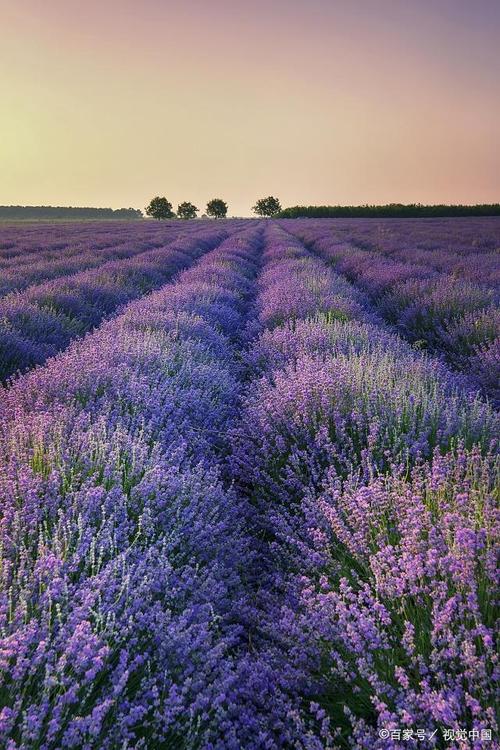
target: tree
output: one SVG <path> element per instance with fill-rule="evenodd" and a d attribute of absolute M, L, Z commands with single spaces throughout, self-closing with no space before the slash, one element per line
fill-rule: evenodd
<path fill-rule="evenodd" d="M 177 212 L 177 216 L 182 219 L 192 219 L 196 218 L 196 215 L 198 211 L 197 207 L 193 204 L 187 201 L 179 204 Z"/>
<path fill-rule="evenodd" d="M 225 218 L 227 214 L 228 206 L 222 199 L 216 198 L 211 200 L 207 204 L 206 211 L 207 215 L 216 218 Z"/>
<path fill-rule="evenodd" d="M 271 217 L 281 211 L 281 205 L 279 199 L 272 196 L 268 196 L 268 197 L 257 200 L 256 204 L 252 209 L 255 213 L 261 216 L 267 216 Z"/>
<path fill-rule="evenodd" d="M 172 204 L 164 197 L 157 196 L 151 200 L 145 210 L 147 215 L 159 220 L 173 218 L 175 215 L 172 209 Z"/>

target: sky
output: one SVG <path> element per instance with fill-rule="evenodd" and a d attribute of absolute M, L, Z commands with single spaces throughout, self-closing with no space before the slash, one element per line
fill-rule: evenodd
<path fill-rule="evenodd" d="M 220 196 L 228 202 L 230 215 L 248 215 L 256 199 L 273 193 L 284 206 L 300 204 L 353 204 L 394 202 L 469 203 L 500 202 L 500 0 L 164 0 L 0 0 L 0 204 L 145 207 L 153 195 L 164 195 L 175 205 L 188 199 L 203 210 L 208 199 Z"/>

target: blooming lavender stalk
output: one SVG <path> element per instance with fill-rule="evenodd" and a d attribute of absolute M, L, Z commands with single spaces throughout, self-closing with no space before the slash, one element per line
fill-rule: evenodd
<path fill-rule="evenodd" d="M 301 508 L 308 526 L 293 538 L 282 522 L 276 527 L 287 557 L 287 566 L 298 571 L 292 584 L 299 599 L 296 629 L 308 646 L 312 664 L 322 663 L 323 697 L 318 699 L 337 725 L 346 748 L 353 736 L 359 748 L 384 748 L 391 746 L 378 735 L 381 728 L 424 728 L 428 737 L 447 730 L 498 733 L 494 711 L 497 658 L 494 642 L 496 631 L 494 593 L 499 584 L 495 560 L 500 531 L 497 500 L 498 462 L 491 454 L 483 458 L 477 449 L 466 451 L 461 448 L 443 456 L 436 450 L 431 464 L 416 467 L 409 479 L 393 477 L 375 479 L 365 487 L 352 482 L 341 488 L 334 478 L 321 495 L 306 497 Z M 462 742 L 462 748 L 487 748 L 491 742 Z M 416 736 L 409 747 L 418 747 Z"/>

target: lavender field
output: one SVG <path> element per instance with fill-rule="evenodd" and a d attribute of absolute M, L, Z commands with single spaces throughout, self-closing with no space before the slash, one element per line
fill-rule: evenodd
<path fill-rule="evenodd" d="M 500 218 L 419 220 L 331 219 L 126 222 L 0 226 L 0 747 L 10 750 L 168 750 L 431 750 L 479 750 L 499 747 L 496 705 L 499 671 L 496 641 L 498 622 L 500 331 Z"/>

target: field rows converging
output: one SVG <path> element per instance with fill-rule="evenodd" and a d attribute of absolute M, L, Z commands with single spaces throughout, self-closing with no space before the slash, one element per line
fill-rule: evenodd
<path fill-rule="evenodd" d="M 137 223 L 128 221 L 118 222 L 66 222 L 54 224 L 42 224 L 38 223 L 18 224 L 2 223 L 0 241 L 0 269 L 16 260 L 23 266 L 28 259 L 49 256 L 58 257 L 66 251 L 71 252 L 73 247 L 80 246 L 84 248 L 91 247 L 98 249 L 134 240 L 145 243 L 157 240 L 161 242 L 166 233 L 179 230 L 179 226 L 171 223 L 145 225 L 141 222 Z M 200 227 L 184 226 L 182 231 L 199 231 Z"/>
<path fill-rule="evenodd" d="M 35 284 L 100 266 L 109 261 L 130 257 L 136 254 L 164 246 L 168 242 L 183 236 L 200 232 L 200 227 L 185 226 L 180 228 L 173 223 L 154 231 L 144 232 L 137 226 L 112 233 L 108 232 L 101 237 L 99 233 L 93 238 L 72 229 L 61 229 L 59 233 L 60 237 L 58 243 L 49 237 L 39 237 L 34 249 L 30 250 L 30 242 L 19 238 L 16 247 L 20 252 L 12 256 L 0 259 L 0 297 L 14 291 L 18 291 Z"/>
<path fill-rule="evenodd" d="M 186 235 L 146 254 L 155 270 L 118 301 L 84 330 L 40 359 L 41 365 L 0 386 L 0 744 L 11 750 L 124 750 L 442 750 L 442 729 L 495 733 L 497 551 L 500 535 L 498 511 L 498 413 L 479 391 L 438 357 L 418 350 L 383 319 L 380 306 L 357 278 L 351 281 L 326 249 L 336 222 L 186 222 Z M 398 745 L 386 733 L 388 726 L 422 731 Z M 87 300 L 100 298 L 109 282 L 97 275 Z M 488 744 L 465 742 L 453 750 L 487 750 Z"/>
<path fill-rule="evenodd" d="M 243 398 L 241 414 L 232 436 L 232 466 L 236 483 L 253 509 L 253 537 L 259 539 L 256 596 L 260 605 L 252 641 L 262 664 L 255 679 L 255 694 L 260 696 L 274 675 L 273 695 L 288 695 L 288 708 L 267 698 L 264 704 L 275 708 L 269 724 L 275 733 L 263 747 L 346 747 L 369 748 L 394 747 L 380 738 L 379 729 L 388 725 L 422 727 L 430 734 L 440 726 L 469 726 L 472 714 L 477 727 L 495 727 L 492 708 L 494 697 L 494 560 L 498 534 L 496 514 L 498 416 L 491 408 L 463 390 L 455 376 L 370 319 L 370 312 L 360 306 L 358 292 L 285 232 L 276 229 L 263 257 L 273 258 L 262 274 L 257 308 L 263 331 L 248 349 L 247 360 L 253 378 Z M 241 747 L 261 747 L 247 736 Z"/>
<path fill-rule="evenodd" d="M 7 652 L 2 675 L 2 733 L 22 747 L 95 747 L 192 746 L 214 733 L 213 712 L 235 679 L 231 656 L 244 632 L 243 590 L 240 571 L 246 567 L 247 546 L 237 497 L 221 482 L 217 456 L 225 451 L 224 433 L 235 412 L 241 364 L 236 351 L 248 316 L 259 251 L 260 230 L 256 228 L 221 243 L 171 284 L 126 308 L 121 314 L 47 364 L 15 382 L 1 396 L 3 590 L 2 631 Z"/>
<path fill-rule="evenodd" d="M 0 300 L 0 382 L 19 371 L 24 371 L 44 361 L 66 347 L 71 340 L 88 332 L 122 305 L 161 286 L 196 257 L 212 248 L 227 236 L 226 230 L 209 227 L 204 231 L 177 233 L 170 240 L 167 234 L 164 245 L 155 243 L 152 249 L 147 245 L 138 252 L 133 251 L 120 260 L 111 260 L 95 268 L 68 275 L 30 287 L 23 292 L 8 295 Z"/>
<path fill-rule="evenodd" d="M 37 225 L 22 226 L 16 225 L 3 225 L 0 240 L 0 271 L 16 267 L 23 270 L 16 282 L 20 284 L 24 283 L 24 273 L 30 264 L 52 260 L 58 261 L 64 258 L 70 259 L 80 252 L 84 254 L 89 250 L 100 251 L 105 249 L 134 241 L 144 244 L 160 239 L 172 231 L 171 226 L 152 227 L 144 228 L 127 222 L 122 224 L 115 223 L 107 225 L 96 223 L 86 224 Z"/>
<path fill-rule="evenodd" d="M 412 243 L 411 225 L 408 235 L 398 236 L 390 223 L 376 231 L 362 222 L 350 223 L 341 230 L 315 221 L 298 224 L 294 229 L 297 236 L 322 257 L 332 263 L 333 267 L 369 295 L 378 313 L 414 345 L 440 356 L 455 369 L 465 374 L 473 385 L 496 403 L 500 403 L 500 334 L 499 259 L 500 237 L 495 225 L 478 246 L 467 231 L 467 223 L 457 225 L 463 230 L 459 238 L 448 237 L 444 248 L 436 249 L 432 223 L 416 247 Z M 425 235 L 432 249 L 427 249 L 424 240 Z"/>
<path fill-rule="evenodd" d="M 42 251 L 24 256 L 22 261 L 17 257 L 11 259 L 0 268 L 0 296 L 3 297 L 11 292 L 20 291 L 32 285 L 98 267 L 109 261 L 123 259 L 160 246 L 169 239 L 167 234 L 163 242 L 144 243 L 124 242 L 119 242 L 96 247 L 91 245 L 87 246 L 77 245 L 70 248 L 66 247 L 56 252 L 51 251 L 46 253 Z"/>
<path fill-rule="evenodd" d="M 350 220 L 342 222 L 322 221 L 284 222 L 293 232 L 296 227 L 299 231 L 312 231 L 317 236 L 328 237 L 334 242 L 352 245 L 354 258 L 359 258 L 357 251 L 363 250 L 369 255 L 365 259 L 383 256 L 447 274 L 482 285 L 497 288 L 500 281 L 498 262 L 500 239 L 500 230 L 497 219 L 470 219 L 465 221 L 444 219 L 410 222 L 412 221 L 384 220 L 373 222 L 362 220 Z"/>

